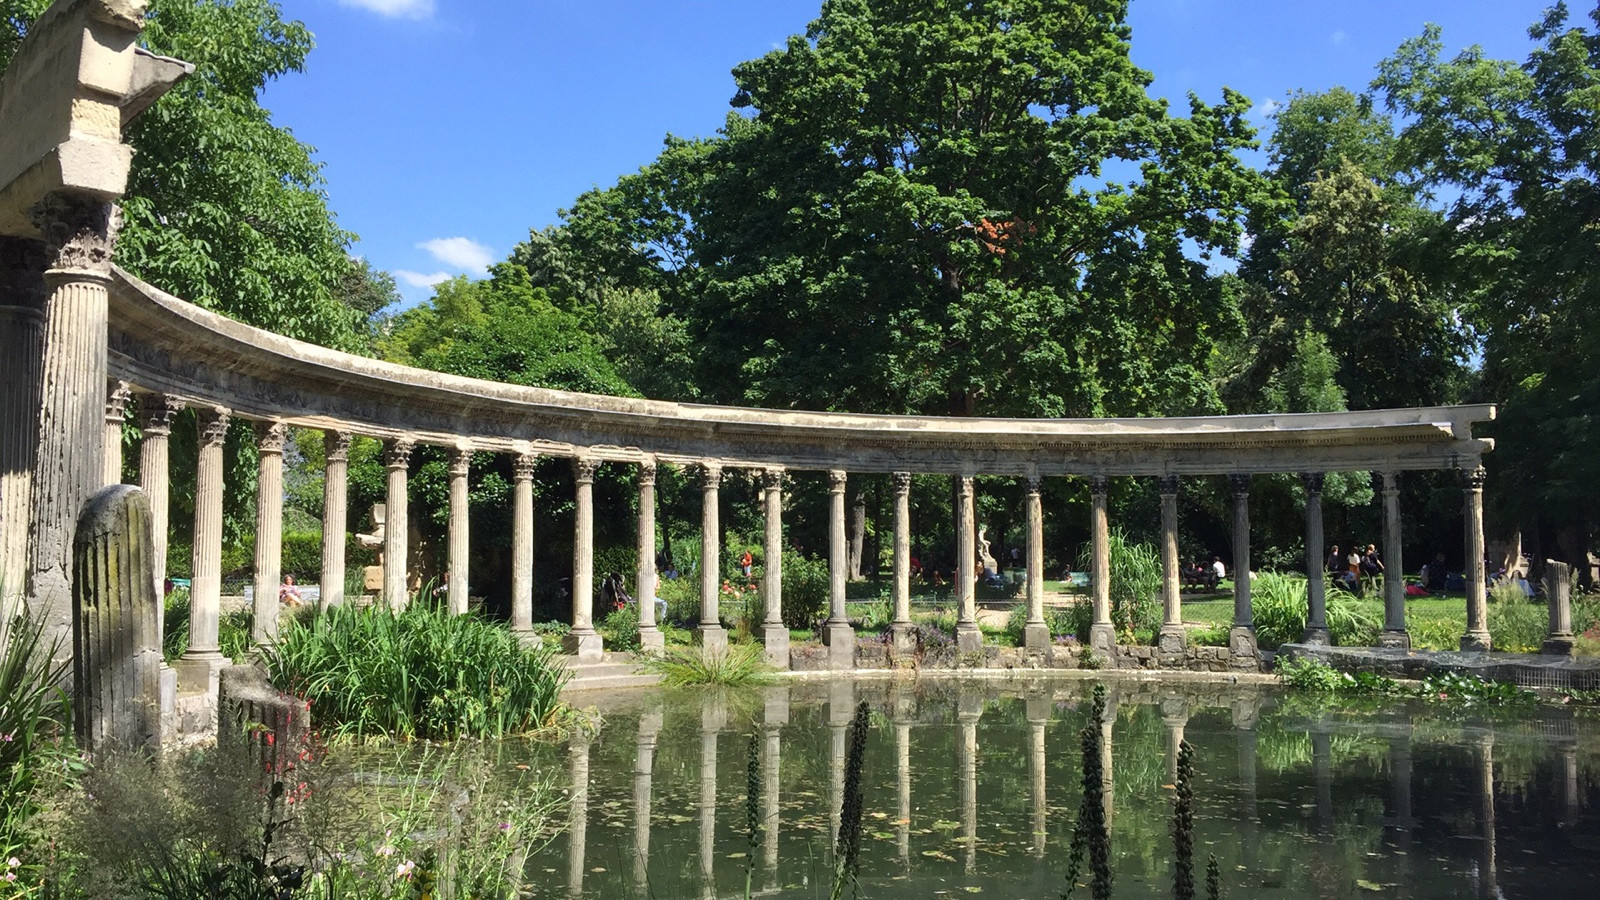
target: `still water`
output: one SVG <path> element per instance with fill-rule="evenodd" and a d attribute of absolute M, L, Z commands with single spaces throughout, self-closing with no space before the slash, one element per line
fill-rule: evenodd
<path fill-rule="evenodd" d="M 1082 680 L 992 681 L 925 679 L 812 682 L 742 690 L 681 689 L 580 697 L 604 715 L 602 729 L 539 760 L 566 772 L 565 829 L 528 863 L 537 896 L 575 898 L 723 898 L 751 896 L 826 898 L 843 786 L 847 726 L 858 701 L 873 710 L 863 773 L 865 813 L 859 896 L 881 900 L 948 897 L 1055 898 L 1062 890 L 1072 823 L 1081 798 L 1082 732 L 1089 718 L 1092 682 Z M 1196 876 L 1215 853 L 1228 897 L 1600 898 L 1600 721 L 1566 709 L 1465 713 L 1427 705 L 1327 706 L 1267 686 L 1110 680 L 1110 713 L 1096 731 L 1098 753 L 1113 760 L 1107 791 L 1116 897 L 1171 897 L 1170 825 L 1178 740 L 1196 748 Z M 750 840 L 747 796 L 753 783 L 761 831 Z"/>

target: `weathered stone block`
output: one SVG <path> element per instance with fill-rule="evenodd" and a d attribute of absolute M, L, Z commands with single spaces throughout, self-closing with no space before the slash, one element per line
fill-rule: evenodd
<path fill-rule="evenodd" d="M 311 721 L 309 706 L 306 701 L 281 692 L 272 687 L 261 669 L 253 665 L 235 665 L 223 669 L 219 678 L 217 736 L 219 745 L 242 744 L 262 764 L 263 770 L 272 776 L 287 781 L 308 745 Z"/>

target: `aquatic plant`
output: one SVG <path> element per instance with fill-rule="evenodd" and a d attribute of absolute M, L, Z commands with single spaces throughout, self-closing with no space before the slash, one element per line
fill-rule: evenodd
<path fill-rule="evenodd" d="M 1174 900 L 1194 900 L 1195 894 L 1193 863 L 1194 835 L 1193 824 L 1194 799 L 1193 790 L 1194 769 L 1193 746 L 1186 741 L 1180 741 L 1178 751 L 1172 830 L 1174 849 Z"/>
<path fill-rule="evenodd" d="M 1448 672 L 1431 675 L 1418 682 L 1405 682 L 1367 672 L 1349 673 L 1341 672 L 1314 658 L 1280 659 L 1276 671 L 1286 686 L 1299 691 L 1322 695 L 1406 697 L 1461 707 L 1488 706 L 1500 708 L 1535 703 L 1537 696 L 1510 683 L 1485 680 L 1475 675 Z"/>
<path fill-rule="evenodd" d="M 425 603 L 417 603 L 396 614 L 380 607 L 362 609 L 349 605 L 331 607 L 305 625 L 289 627 L 264 655 L 269 676 L 276 687 L 308 700 L 316 727 L 336 738 L 378 735 L 404 740 L 420 738 L 495 737 L 524 733 L 555 724 L 566 707 L 558 695 L 569 674 L 546 645 L 526 645 L 511 631 L 471 615 L 454 615 Z"/>
<path fill-rule="evenodd" d="M 1210 853 L 1208 861 L 1206 882 L 1208 900 L 1221 900 L 1222 895 L 1220 883 L 1220 868 L 1214 853 Z"/>
<path fill-rule="evenodd" d="M 1106 715 L 1107 693 L 1104 684 L 1095 684 L 1089 720 L 1080 733 L 1082 755 L 1081 774 L 1082 798 L 1070 841 L 1066 889 L 1061 896 L 1065 900 L 1073 894 L 1086 855 L 1091 875 L 1091 897 L 1095 900 L 1109 900 L 1112 888 L 1112 875 L 1110 867 L 1110 834 L 1105 817 L 1104 800 L 1103 762 L 1100 755 L 1101 727 Z"/>
<path fill-rule="evenodd" d="M 858 704 L 848 730 L 844 785 L 840 816 L 840 823 L 835 855 L 835 875 L 830 900 L 840 900 L 847 884 L 856 885 L 863 826 L 863 784 L 862 773 L 871 714 L 869 705 L 864 701 Z"/>
<path fill-rule="evenodd" d="M 718 652 L 709 652 L 701 645 L 682 645 L 668 646 L 663 654 L 645 660 L 640 667 L 645 671 L 661 675 L 664 683 L 669 686 L 699 685 L 704 684 L 730 686 L 769 684 L 777 680 L 772 667 L 765 662 L 763 646 L 755 644 L 733 644 Z"/>

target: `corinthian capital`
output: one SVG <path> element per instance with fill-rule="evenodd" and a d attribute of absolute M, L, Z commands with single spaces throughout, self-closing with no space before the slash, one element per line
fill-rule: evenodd
<path fill-rule="evenodd" d="M 68 272 L 105 279 L 109 277 L 112 249 L 120 223 L 120 213 L 112 204 L 95 198 L 58 192 L 46 196 L 29 210 L 29 218 L 42 235 L 47 251 L 47 268 L 49 272 Z"/>

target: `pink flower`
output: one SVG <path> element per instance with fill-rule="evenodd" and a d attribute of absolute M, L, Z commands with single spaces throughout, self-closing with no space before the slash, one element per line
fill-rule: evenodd
<path fill-rule="evenodd" d="M 396 878 L 401 879 L 409 878 L 415 868 L 415 864 L 412 860 L 407 860 L 399 865 L 396 870 Z"/>

